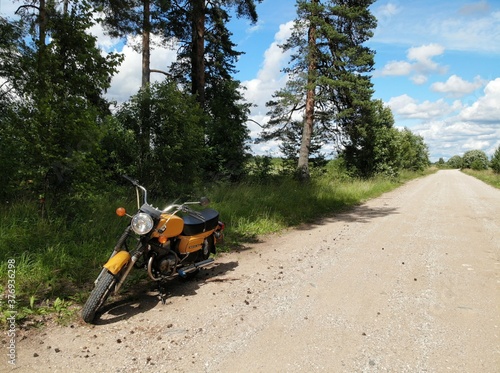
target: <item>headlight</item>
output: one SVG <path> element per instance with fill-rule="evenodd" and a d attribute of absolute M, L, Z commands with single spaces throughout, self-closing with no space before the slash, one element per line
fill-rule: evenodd
<path fill-rule="evenodd" d="M 149 232 L 150 232 L 153 227 L 153 220 L 150 215 L 149 215 L 145 213 L 138 213 L 132 218 L 131 225 L 134 232 L 139 235 L 143 235 L 148 233 Z"/>

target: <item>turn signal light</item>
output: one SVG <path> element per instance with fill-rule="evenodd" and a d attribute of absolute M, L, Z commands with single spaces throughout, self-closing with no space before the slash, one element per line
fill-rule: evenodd
<path fill-rule="evenodd" d="M 158 239 L 158 241 L 162 244 L 166 243 L 167 241 L 167 237 L 163 236 L 160 236 Z"/>
<path fill-rule="evenodd" d="M 126 211 L 125 208 L 121 207 L 120 207 L 116 209 L 116 214 L 121 217 L 125 216 L 126 215 Z"/>

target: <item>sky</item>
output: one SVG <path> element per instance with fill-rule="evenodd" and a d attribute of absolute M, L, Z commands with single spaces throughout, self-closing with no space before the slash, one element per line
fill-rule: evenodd
<path fill-rule="evenodd" d="M 374 36 L 365 44 L 375 51 L 375 68 L 371 75 L 374 88 L 374 99 L 380 99 L 392 110 L 397 128 L 407 127 L 414 133 L 422 136 L 429 149 L 431 161 L 446 160 L 469 150 L 480 149 L 490 157 L 500 145 L 500 0 L 378 0 L 369 8 L 378 21 Z M 287 81 L 282 71 L 290 59 L 279 47 L 288 37 L 295 15 L 295 0 L 265 0 L 256 7 L 260 19 L 254 25 L 243 19 L 233 19 L 228 26 L 237 50 L 243 52 L 236 66 L 238 72 L 235 77 L 245 86 L 244 97 L 253 105 L 248 125 L 252 139 L 258 136 L 260 128 L 255 122 L 263 124 L 268 120 L 265 104 Z M 125 42 L 108 38 L 98 25 L 91 30 L 98 38 L 99 44 L 104 51 L 120 51 L 126 56 L 106 95 L 109 99 L 123 102 L 136 93 L 140 85 L 141 57 L 132 47 L 134 39 L 130 38 Z M 163 69 L 175 59 L 175 50 L 157 47 L 152 51 L 151 68 Z M 252 144 L 253 154 L 279 156 L 279 151 L 275 142 Z M 8 0 L 0 0 L 0 15 L 11 16 L 19 4 Z M 164 79 L 161 74 L 154 74 L 152 80 Z"/>

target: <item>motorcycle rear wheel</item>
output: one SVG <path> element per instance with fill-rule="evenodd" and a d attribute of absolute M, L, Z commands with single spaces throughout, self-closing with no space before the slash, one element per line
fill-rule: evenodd
<path fill-rule="evenodd" d="M 107 271 L 105 271 L 92 291 L 89 297 L 82 310 L 82 319 L 87 323 L 92 323 L 99 308 L 104 304 L 117 280 L 114 275 Z"/>

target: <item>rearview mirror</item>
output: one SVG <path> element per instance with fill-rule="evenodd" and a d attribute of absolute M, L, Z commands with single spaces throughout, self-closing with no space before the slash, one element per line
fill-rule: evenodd
<path fill-rule="evenodd" d="M 206 197 L 201 197 L 199 202 L 201 206 L 208 206 L 210 204 L 210 200 Z"/>

